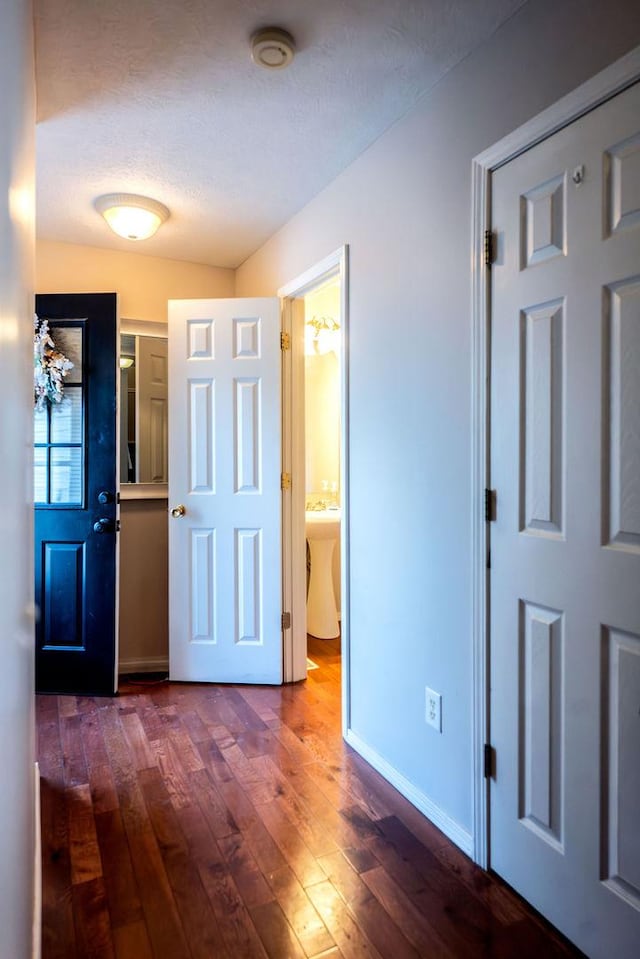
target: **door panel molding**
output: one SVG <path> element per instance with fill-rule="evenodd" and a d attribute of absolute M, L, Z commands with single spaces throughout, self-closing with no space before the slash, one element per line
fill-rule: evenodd
<path fill-rule="evenodd" d="M 488 781 L 484 774 L 484 744 L 490 742 L 489 716 L 488 567 L 490 544 L 484 506 L 485 490 L 491 487 L 489 455 L 489 331 L 490 307 L 488 270 L 485 264 L 485 237 L 490 228 L 491 174 L 501 166 L 605 102 L 640 79 L 640 47 L 638 47 L 477 156 L 472 160 L 471 315 L 471 368 L 472 474 L 471 478 L 472 568 L 472 727 L 473 859 L 485 869 L 489 863 L 488 830 L 489 826 Z"/>

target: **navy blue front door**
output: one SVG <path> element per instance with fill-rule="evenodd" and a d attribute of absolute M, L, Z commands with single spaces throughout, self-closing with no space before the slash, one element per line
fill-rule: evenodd
<path fill-rule="evenodd" d="M 65 380 L 64 399 L 35 412 L 34 453 L 35 544 L 35 598 L 40 612 L 36 630 L 36 689 L 40 692 L 110 695 L 115 691 L 117 480 L 116 467 L 116 379 L 117 343 L 116 294 L 37 294 L 35 311 L 40 319 L 47 319 L 55 344 L 75 365 Z"/>

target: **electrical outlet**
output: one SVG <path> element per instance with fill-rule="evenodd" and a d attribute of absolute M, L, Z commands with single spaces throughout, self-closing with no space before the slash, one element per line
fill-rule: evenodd
<path fill-rule="evenodd" d="M 442 699 L 441 695 L 428 687 L 425 688 L 426 700 L 426 706 L 425 721 L 440 733 L 442 732 Z"/>

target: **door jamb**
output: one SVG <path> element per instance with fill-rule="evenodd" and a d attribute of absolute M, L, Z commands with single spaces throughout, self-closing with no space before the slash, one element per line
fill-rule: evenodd
<path fill-rule="evenodd" d="M 484 868 L 490 866 L 489 829 L 489 781 L 484 774 L 484 744 L 490 742 L 489 657 L 489 577 L 487 568 L 489 531 L 484 509 L 484 489 L 490 487 L 490 321 L 491 315 L 489 275 L 484 263 L 484 232 L 491 229 L 491 175 L 498 168 L 600 105 L 640 79 L 640 46 L 636 48 L 476 157 L 472 160 L 472 234 L 471 375 L 472 463 L 471 506 L 472 528 L 472 630 L 473 652 L 472 675 L 472 760 L 474 861 Z"/>
<path fill-rule="evenodd" d="M 305 485 L 296 479 L 304 476 L 304 429 L 303 416 L 295 417 L 292 402 L 302 380 L 300 366 L 304 359 L 304 345 L 295 328 L 295 301 L 332 276 L 340 276 L 341 318 L 341 438 L 340 461 L 341 518 L 341 618 L 342 658 L 342 714 L 343 736 L 349 727 L 349 612 L 350 608 L 349 587 L 349 474 L 348 333 L 348 293 L 349 267 L 348 246 L 344 245 L 278 290 L 278 295 L 282 300 L 283 331 L 291 336 L 291 350 L 283 352 L 283 471 L 292 474 L 291 491 L 283 496 L 283 609 L 291 612 L 293 628 L 284 631 L 284 682 L 292 682 L 306 677 L 306 629 L 303 637 L 296 624 L 306 621 L 306 593 L 295 574 L 296 565 L 303 569 L 304 515 Z"/>

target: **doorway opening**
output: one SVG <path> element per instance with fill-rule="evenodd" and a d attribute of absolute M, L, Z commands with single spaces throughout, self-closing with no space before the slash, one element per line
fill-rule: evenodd
<path fill-rule="evenodd" d="M 287 348 L 283 352 L 283 471 L 292 477 L 291 490 L 285 494 L 283 506 L 283 608 L 291 613 L 291 629 L 285 632 L 284 661 L 285 683 L 305 678 L 319 643 L 331 644 L 332 652 L 342 654 L 343 729 L 347 728 L 348 694 L 348 458 L 347 251 L 344 247 L 278 291 L 283 300 L 283 331 Z"/>

